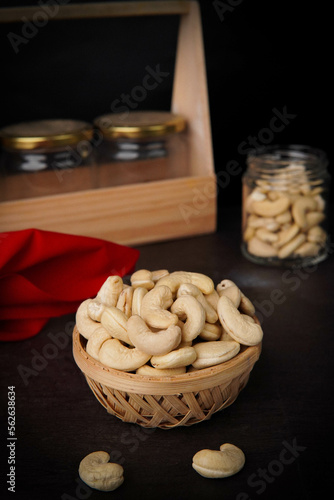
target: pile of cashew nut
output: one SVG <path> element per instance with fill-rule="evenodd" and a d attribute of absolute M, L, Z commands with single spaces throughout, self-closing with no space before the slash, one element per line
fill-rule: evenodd
<path fill-rule="evenodd" d="M 166 270 L 150 271 L 143 268 L 131 274 L 130 284 L 125 284 L 120 276 L 109 276 L 95 297 L 83 301 L 76 312 L 76 325 L 81 335 L 87 339 L 86 350 L 89 355 L 103 364 L 114 369 L 155 377 L 176 375 L 220 364 L 236 356 L 240 349 L 240 345 L 251 346 L 259 344 L 263 336 L 262 328 L 256 318 L 253 304 L 231 280 L 224 279 L 216 287 L 210 277 L 200 273 L 178 271 L 170 273 Z"/>
<path fill-rule="evenodd" d="M 304 165 L 290 165 L 276 174 L 274 181 L 259 179 L 255 180 L 255 187 L 251 190 L 246 188 L 244 194 L 243 239 L 249 253 L 257 257 L 285 259 L 290 258 L 301 258 L 317 256 L 325 246 L 327 238 L 327 232 L 320 225 L 325 219 L 325 201 L 322 195 L 323 190 L 321 186 L 312 185 L 307 176 Z"/>

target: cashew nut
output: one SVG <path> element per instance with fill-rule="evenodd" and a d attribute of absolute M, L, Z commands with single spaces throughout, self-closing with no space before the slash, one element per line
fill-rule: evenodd
<path fill-rule="evenodd" d="M 97 328 L 89 338 L 86 345 L 86 352 L 92 357 L 97 360 L 99 360 L 99 352 L 102 345 L 105 341 L 111 338 L 110 334 L 104 327 L 100 326 L 101 327 Z"/>
<path fill-rule="evenodd" d="M 206 318 L 206 314 L 204 309 L 202 305 L 198 302 L 196 298 L 191 295 L 183 295 L 175 300 L 171 307 L 171 312 L 181 319 L 185 316 L 186 318 L 182 331 L 182 340 L 189 341 L 195 339 L 200 333 L 203 329 L 205 324 Z"/>
<path fill-rule="evenodd" d="M 145 364 L 150 360 L 151 356 L 143 352 L 136 348 L 125 347 L 118 339 L 109 339 L 104 342 L 101 347 L 99 353 L 99 358 L 100 362 L 111 368 L 124 371 L 135 371 L 141 366 Z"/>
<path fill-rule="evenodd" d="M 121 277 L 116 275 L 109 276 L 100 289 L 97 294 L 96 299 L 106 306 L 116 306 L 119 294 L 122 292 L 123 286 L 123 281 Z"/>
<path fill-rule="evenodd" d="M 127 324 L 128 334 L 132 344 L 140 350 L 150 355 L 161 355 L 166 354 L 177 347 L 181 341 L 181 330 L 178 326 L 174 325 L 169 326 L 166 330 L 162 330 L 157 332 L 152 332 L 141 317 L 133 314 L 128 320 Z"/>
<path fill-rule="evenodd" d="M 247 226 L 243 234 L 243 238 L 246 242 L 250 240 L 255 234 L 255 228 L 253 228 L 249 226 Z"/>
<path fill-rule="evenodd" d="M 261 227 L 265 227 L 267 229 L 271 231 L 276 231 L 280 226 L 278 222 L 272 217 L 259 217 L 255 215 L 250 215 L 248 218 L 248 226 L 252 228 L 257 229 Z"/>
<path fill-rule="evenodd" d="M 89 317 L 93 320 L 99 322 L 101 322 L 102 313 L 103 313 L 106 307 L 105 305 L 98 300 L 97 299 L 93 299 L 88 303 L 87 310 Z"/>
<path fill-rule="evenodd" d="M 308 241 L 313 243 L 317 243 L 321 245 L 324 245 L 327 239 L 327 234 L 325 230 L 320 226 L 312 226 L 314 227 L 310 228 L 307 234 L 307 239 Z"/>
<path fill-rule="evenodd" d="M 293 224 L 286 229 L 281 230 L 278 234 L 278 239 L 276 243 L 275 242 L 275 247 L 279 248 L 283 246 L 293 239 L 299 232 L 300 230 L 299 226 L 297 224 Z"/>
<path fill-rule="evenodd" d="M 101 323 L 104 328 L 110 333 L 112 337 L 119 339 L 130 345 L 132 345 L 127 332 L 127 319 L 128 319 L 124 313 L 115 307 L 109 306 L 111 307 L 106 307 L 102 314 L 101 319 Z"/>
<path fill-rule="evenodd" d="M 292 215 L 294 220 L 298 226 L 302 229 L 306 229 L 308 224 L 306 217 L 306 212 L 316 211 L 317 207 L 317 202 L 313 197 L 309 196 L 304 196 L 299 198 L 292 204 Z"/>
<path fill-rule="evenodd" d="M 253 201 L 252 206 L 253 212 L 257 215 L 264 217 L 274 217 L 284 212 L 289 208 L 290 204 L 290 199 L 283 196 L 274 201 L 267 200 L 259 201 Z"/>
<path fill-rule="evenodd" d="M 291 213 L 290 210 L 287 210 L 287 211 L 275 217 L 275 219 L 279 224 L 283 224 L 290 223 L 292 219 Z"/>
<path fill-rule="evenodd" d="M 224 295 L 225 296 L 229 297 L 237 309 L 239 307 L 241 300 L 241 292 L 240 290 L 233 281 L 226 279 L 224 280 L 223 280 L 218 284 L 216 288 L 219 295 L 220 296 Z"/>
<path fill-rule="evenodd" d="M 321 248 L 320 245 L 309 241 L 305 241 L 301 246 L 296 249 L 294 253 L 299 256 L 302 257 L 309 257 L 314 256 L 318 254 Z"/>
<path fill-rule="evenodd" d="M 88 313 L 88 307 L 91 302 L 93 302 L 93 299 L 87 299 L 80 304 L 77 310 L 76 315 L 76 324 L 79 331 L 82 336 L 88 339 L 92 334 L 100 325 L 99 323 L 91 319 Z"/>
<path fill-rule="evenodd" d="M 263 257 L 273 257 L 277 256 L 277 249 L 267 243 L 263 242 L 263 241 L 256 237 L 253 237 L 248 243 L 248 251 L 252 254 L 256 256 Z"/>
<path fill-rule="evenodd" d="M 219 300 L 217 310 L 222 326 L 233 339 L 241 344 L 249 346 L 257 345 L 262 341 L 263 333 L 261 326 L 255 322 L 253 323 L 245 319 L 245 317 L 241 314 L 228 297 L 221 296 Z"/>
<path fill-rule="evenodd" d="M 165 269 L 159 269 L 161 270 L 156 270 L 152 271 L 152 275 L 151 278 L 154 283 L 155 283 L 160 279 L 165 276 L 169 275 L 169 271 Z"/>
<path fill-rule="evenodd" d="M 216 312 L 217 309 L 217 304 L 219 299 L 219 295 L 215 288 L 210 294 L 208 294 L 204 295 L 207 301 L 212 307 Z"/>
<path fill-rule="evenodd" d="M 130 317 L 132 312 L 132 306 L 133 296 L 134 290 L 132 286 L 126 286 L 121 292 L 118 298 L 116 306 L 119 309 L 127 316 L 125 317 Z"/>
<path fill-rule="evenodd" d="M 255 308 L 253 304 L 249 298 L 245 296 L 243 292 L 241 292 L 241 299 L 239 307 L 240 311 L 245 314 L 252 317 L 255 315 Z"/>
<path fill-rule="evenodd" d="M 203 330 L 200 332 L 199 337 L 204 340 L 212 341 L 217 340 L 221 337 L 222 333 L 222 328 L 220 324 L 216 323 L 217 324 L 205 323 Z"/>
<path fill-rule="evenodd" d="M 260 239 L 265 242 L 269 243 L 273 243 L 277 241 L 278 239 L 278 235 L 275 233 L 265 228 L 258 228 L 255 232 L 256 237 Z"/>
<path fill-rule="evenodd" d="M 319 225 L 325 219 L 325 215 L 323 212 L 313 211 L 315 212 L 310 212 L 306 213 L 306 225 L 305 230 L 307 230 L 313 227 L 314 226 Z"/>
<path fill-rule="evenodd" d="M 79 475 L 82 481 L 92 488 L 102 491 L 112 491 L 119 487 L 123 483 L 124 479 L 123 475 L 124 471 L 123 467 L 118 464 L 109 462 L 110 456 L 107 452 L 101 451 L 89 453 L 80 463 L 79 468 Z"/>
<path fill-rule="evenodd" d="M 279 249 L 278 254 L 278 258 L 283 259 L 289 257 L 299 246 L 303 244 L 307 237 L 303 234 L 298 234 L 298 235 L 285 245 Z"/>
<path fill-rule="evenodd" d="M 245 456 L 241 449 L 229 443 L 226 443 L 220 446 L 220 450 L 214 450 L 204 449 L 198 452 L 194 456 L 192 465 L 195 470 L 201 475 L 208 478 L 225 478 L 234 475 L 242 469 L 245 463 Z"/>
<path fill-rule="evenodd" d="M 154 367 L 159 369 L 174 368 L 182 367 L 190 365 L 195 361 L 197 355 L 194 347 L 184 347 L 174 350 L 167 354 L 159 356 L 152 356 L 151 363 Z"/>
<path fill-rule="evenodd" d="M 209 323 L 216 323 L 218 320 L 218 315 L 215 309 L 209 303 L 206 298 L 196 285 L 189 283 L 185 283 L 180 286 L 177 293 L 177 297 L 185 295 L 191 295 L 197 299 L 204 309 L 206 314 L 206 321 Z"/>
<path fill-rule="evenodd" d="M 141 306 L 143 297 L 148 293 L 147 289 L 143 287 L 138 287 L 134 289 L 132 300 L 132 314 L 135 315 L 141 315 Z"/>
<path fill-rule="evenodd" d="M 141 315 L 142 317 L 150 327 L 161 329 L 165 329 L 172 325 L 176 325 L 178 321 L 177 315 L 167 310 L 172 305 L 173 301 L 172 293 L 169 287 L 157 284 L 153 289 L 143 296 L 141 306 Z"/>
<path fill-rule="evenodd" d="M 144 269 L 140 269 L 132 274 L 130 279 L 132 287 L 135 288 L 139 287 L 143 287 L 149 290 L 153 289 L 154 285 L 154 283 L 152 279 L 152 272 L 148 270 Z"/>
<path fill-rule="evenodd" d="M 168 286 L 171 290 L 174 295 L 182 283 L 191 283 L 195 285 L 205 294 L 210 294 L 214 289 L 214 284 L 211 278 L 203 274 L 199 273 L 179 271 L 175 271 L 164 277 L 159 280 L 156 285 L 164 285 Z"/>
<path fill-rule="evenodd" d="M 182 374 L 186 372 L 186 366 L 175 368 L 158 369 L 146 364 L 141 367 L 139 367 L 136 371 L 137 374 L 152 377 L 168 377 Z"/>
<path fill-rule="evenodd" d="M 200 342 L 193 346 L 196 352 L 197 358 L 192 364 L 195 368 L 200 369 L 219 364 L 228 360 L 236 356 L 240 350 L 240 343 L 233 341 L 220 341 L 216 341 Z"/>

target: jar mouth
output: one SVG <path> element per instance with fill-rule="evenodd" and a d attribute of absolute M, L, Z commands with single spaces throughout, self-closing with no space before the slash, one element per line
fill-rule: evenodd
<path fill-rule="evenodd" d="M 0 142 L 4 148 L 15 151 L 30 151 L 44 149 L 48 149 L 74 145 L 81 141 L 90 141 L 93 136 L 93 128 L 90 123 L 79 120 L 63 119 L 47 119 L 37 121 L 23 122 L 7 126 L 0 130 Z"/>
<path fill-rule="evenodd" d="M 264 166 L 274 164 L 277 166 L 278 161 L 283 167 L 293 163 L 322 164 L 326 166 L 328 162 L 327 155 L 323 150 L 303 145 L 273 145 L 269 146 L 263 146 L 253 150 L 248 153 L 248 162 L 260 160 Z"/>
<path fill-rule="evenodd" d="M 179 133 L 184 131 L 186 127 L 186 121 L 184 117 L 174 113 L 162 111 L 134 111 L 127 114 L 121 113 L 114 113 L 98 116 L 93 122 L 96 128 L 100 130 L 106 139 L 141 139 L 156 138 L 170 135 L 175 133 Z"/>

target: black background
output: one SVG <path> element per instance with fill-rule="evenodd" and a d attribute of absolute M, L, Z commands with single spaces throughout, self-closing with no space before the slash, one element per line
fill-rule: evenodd
<path fill-rule="evenodd" d="M 204 39 L 215 164 L 217 173 L 224 171 L 229 160 L 237 161 L 245 169 L 246 151 L 250 136 L 256 138 L 258 144 L 302 144 L 325 150 L 329 158 L 329 170 L 333 172 L 331 134 L 332 123 L 331 36 L 329 4 L 319 3 L 237 0 L 224 1 L 200 0 Z M 2 50 L 3 84 L 0 126 L 25 120 L 58 117 L 90 120 L 102 113 L 110 112 L 112 103 L 141 83 L 148 66 L 155 68 L 159 63 L 161 70 L 170 73 L 156 89 L 148 92 L 146 97 L 136 109 L 170 109 L 178 18 L 173 16 L 159 17 L 49 22 L 25 43 L 19 43 L 15 54 L 7 33 L 22 35 L 23 23 L 0 25 Z M 227 188 L 219 190 L 219 203 L 221 207 L 241 204 L 241 174 L 232 178 Z M 283 130 L 270 135 L 262 130 L 268 129 L 275 109 L 295 116 Z M 2 6 L 35 5 L 39 2 L 1 2 Z"/>

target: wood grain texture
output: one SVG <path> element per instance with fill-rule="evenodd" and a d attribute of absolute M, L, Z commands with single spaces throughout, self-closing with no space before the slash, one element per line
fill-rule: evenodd
<path fill-rule="evenodd" d="M 70 5 L 59 5 L 56 15 L 52 19 L 56 20 L 69 19 L 77 19 L 136 16 L 147 15 L 165 15 L 184 14 L 189 11 L 189 2 L 180 0 L 163 1 L 115 2 L 78 4 Z M 34 18 L 34 15 L 42 10 L 40 6 L 22 6 L 18 7 L 1 8 L 0 13 L 0 23 L 20 21 L 24 18 L 30 20 Z"/>
<path fill-rule="evenodd" d="M 154 14 L 161 15 L 168 13 L 180 14 L 181 18 L 178 39 L 171 111 L 185 115 L 188 123 L 189 164 L 187 167 L 188 177 L 169 178 L 159 181 L 145 183 L 141 181 L 134 184 L 38 197 L 13 201 L 6 201 L 0 204 L 0 231 L 9 231 L 32 228 L 96 237 L 124 244 L 138 244 L 209 233 L 216 231 L 217 207 L 216 181 L 213 158 L 208 97 L 200 11 L 197 2 L 191 1 L 179 2 L 137 2 L 73 5 L 62 6 L 59 11 L 68 17 L 106 17 L 110 16 Z M 3 16 L 7 11 L 1 10 Z M 7 200 L 12 198 L 9 194 Z"/>
<path fill-rule="evenodd" d="M 0 209 L 0 230 L 4 232 L 32 227 L 40 229 L 101 238 L 123 244 L 135 244 L 153 241 L 157 241 L 215 231 L 216 219 L 215 176 L 176 179 L 87 191 L 1 203 Z M 198 199 L 202 192 L 202 200 Z"/>

